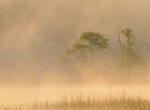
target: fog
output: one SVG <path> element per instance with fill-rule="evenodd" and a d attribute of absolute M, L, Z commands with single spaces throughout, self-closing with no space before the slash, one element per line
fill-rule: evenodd
<path fill-rule="evenodd" d="M 92 85 L 106 84 L 110 86 L 110 84 L 117 84 L 123 80 L 124 85 L 124 80 L 129 79 L 125 82 L 127 86 L 130 82 L 134 84 L 144 83 L 149 80 L 149 65 L 150 47 L 149 38 L 150 34 L 149 30 L 150 26 L 150 17 L 149 13 L 150 7 L 150 0 L 78 0 L 43 0 L 45 1 L 37 0 L 1 0 L 0 3 L 0 84 L 2 87 L 6 85 L 6 91 L 10 91 L 13 89 L 8 89 L 7 87 L 14 86 L 16 87 L 26 85 L 31 86 L 46 85 L 53 86 L 63 84 L 68 86 L 79 85 L 84 84 L 82 85 L 94 84 Z M 95 66 L 88 65 L 89 68 L 75 64 L 75 67 L 69 64 L 69 66 L 60 61 L 60 57 L 64 52 L 66 48 L 70 48 L 70 47 L 80 35 L 81 33 L 86 31 L 90 31 L 99 32 L 109 39 L 110 46 L 109 50 L 106 51 L 101 54 L 101 57 L 98 61 Z M 116 70 L 118 69 L 114 66 L 116 58 L 121 55 L 119 46 L 118 41 L 118 29 L 128 27 L 132 29 L 136 37 L 136 44 L 135 49 L 143 56 L 147 63 L 148 67 L 142 71 L 137 67 L 136 72 L 139 74 L 132 75 L 135 76 L 131 78 L 121 75 L 122 71 Z"/>

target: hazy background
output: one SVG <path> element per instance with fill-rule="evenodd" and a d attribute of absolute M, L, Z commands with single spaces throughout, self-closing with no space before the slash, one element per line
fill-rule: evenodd
<path fill-rule="evenodd" d="M 109 53 L 109 57 L 114 59 L 118 57 L 120 54 L 118 42 L 118 30 L 120 26 L 122 28 L 127 27 L 131 28 L 136 36 L 137 43 L 136 44 L 136 48 L 145 59 L 149 62 L 150 48 L 149 38 L 150 34 L 149 30 L 150 28 L 150 17 L 149 13 L 150 7 L 150 0 L 42 0 L 0 0 L 0 80 L 1 84 L 8 84 L 13 82 L 21 84 L 21 83 L 28 82 L 38 84 L 36 83 L 42 82 L 44 77 L 48 75 L 47 79 L 52 83 L 52 79 L 60 81 L 66 80 L 56 76 L 64 76 L 65 72 L 62 71 L 59 57 L 64 51 L 65 49 L 70 47 L 76 39 L 76 38 L 80 36 L 81 32 L 88 31 L 100 32 L 110 39 L 110 48 L 107 52 Z"/>

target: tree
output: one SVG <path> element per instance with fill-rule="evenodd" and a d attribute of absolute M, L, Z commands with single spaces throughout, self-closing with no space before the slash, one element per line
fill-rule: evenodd
<path fill-rule="evenodd" d="M 108 40 L 107 38 L 103 38 L 105 37 L 99 33 L 89 32 L 83 32 L 80 37 L 75 43 L 72 47 L 71 49 L 67 49 L 66 52 L 67 55 L 71 55 L 76 58 L 80 60 L 91 59 L 93 63 L 96 59 L 96 58 L 100 52 L 101 52 L 109 47 Z"/>
<path fill-rule="evenodd" d="M 135 40 L 135 35 L 134 35 L 132 30 L 128 28 L 124 28 L 126 29 L 121 30 L 121 33 L 122 37 L 126 39 L 123 43 L 123 46 L 120 40 L 120 44 L 122 51 L 121 49 L 122 53 L 121 61 L 123 68 L 124 66 L 127 70 L 128 69 L 132 66 L 140 63 L 143 62 L 142 58 L 133 48 L 135 44 L 136 38 Z"/>

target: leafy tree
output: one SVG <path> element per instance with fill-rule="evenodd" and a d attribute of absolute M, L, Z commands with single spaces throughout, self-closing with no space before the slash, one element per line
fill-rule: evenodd
<path fill-rule="evenodd" d="M 124 44 L 120 46 L 123 46 L 121 47 L 122 51 L 122 58 L 121 56 L 122 61 L 121 59 L 122 66 L 128 69 L 130 69 L 128 68 L 134 65 L 142 63 L 143 61 L 142 57 L 135 51 L 133 47 L 134 47 L 136 39 L 135 40 L 135 35 L 134 35 L 132 30 L 128 28 L 124 28 L 126 29 L 121 30 L 121 33 L 122 37 L 126 39 L 123 43 Z M 122 44 L 121 42 L 120 44 Z"/>
<path fill-rule="evenodd" d="M 75 43 L 72 47 L 71 49 L 67 49 L 66 52 L 67 56 L 68 54 L 71 55 L 76 58 L 80 60 L 91 59 L 92 61 L 96 61 L 95 60 L 99 53 L 106 49 L 108 49 L 109 45 L 108 43 L 108 39 L 107 38 L 103 38 L 105 37 L 99 33 L 89 32 L 83 32 L 80 37 Z"/>

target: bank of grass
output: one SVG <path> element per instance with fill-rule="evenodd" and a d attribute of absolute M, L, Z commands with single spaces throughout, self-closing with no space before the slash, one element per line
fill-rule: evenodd
<path fill-rule="evenodd" d="M 103 98 L 95 96 L 97 95 L 88 96 L 78 95 L 80 96 L 72 97 L 64 97 L 59 99 L 59 100 L 43 103 L 38 102 L 33 104 L 15 105 L 2 105 L 0 106 L 0 110 L 150 110 L 150 101 L 143 99 L 139 97 L 126 96 L 124 95 L 113 97 L 113 98 L 108 96 L 108 97 Z"/>

